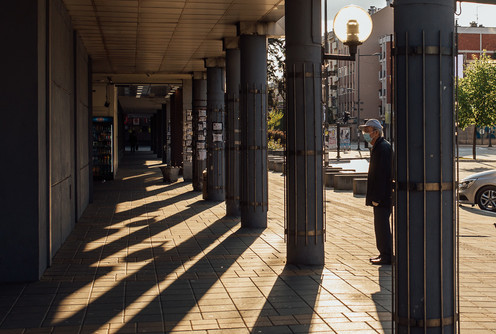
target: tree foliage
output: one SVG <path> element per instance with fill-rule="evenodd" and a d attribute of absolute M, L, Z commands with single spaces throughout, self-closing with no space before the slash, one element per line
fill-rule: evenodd
<path fill-rule="evenodd" d="M 283 122 L 284 113 L 283 111 L 276 108 L 272 108 L 269 112 L 268 117 L 268 121 L 267 125 L 269 130 L 283 130 Z"/>
<path fill-rule="evenodd" d="M 281 38 L 269 38 L 268 43 L 268 54 L 267 71 L 269 90 L 269 108 L 277 108 L 279 99 L 280 97 L 284 103 L 286 100 L 286 83 L 285 76 L 286 72 L 285 57 L 285 39 Z"/>
<path fill-rule="evenodd" d="M 483 126 L 492 126 L 496 124 L 496 63 L 487 55 L 484 52 L 482 56 L 466 66 L 464 73 L 464 78 L 459 80 L 458 89 L 458 124 L 461 129 L 465 129 L 468 125 Z M 475 150 L 476 138 L 476 134 L 474 129 L 473 150 L 473 158 L 476 158 Z"/>
<path fill-rule="evenodd" d="M 285 40 L 282 38 L 270 38 L 268 41 L 268 58 L 267 67 L 269 104 L 268 121 L 268 135 L 269 145 L 273 149 L 279 149 L 283 147 L 285 142 L 284 125 L 284 120 L 286 100 L 286 75 L 285 52 Z"/>

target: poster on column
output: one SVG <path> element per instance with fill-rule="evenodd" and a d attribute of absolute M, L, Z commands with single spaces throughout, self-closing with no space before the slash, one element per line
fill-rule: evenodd
<path fill-rule="evenodd" d="M 214 122 L 212 123 L 213 127 L 213 131 L 222 131 L 223 129 L 223 124 L 220 122 Z"/>
<path fill-rule="evenodd" d="M 350 129 L 349 127 L 344 127 L 340 128 L 340 148 L 346 150 L 350 150 L 351 146 Z"/>
<path fill-rule="evenodd" d="M 205 160 L 207 156 L 206 155 L 206 150 L 201 150 L 199 151 L 198 152 L 198 160 Z"/>
<path fill-rule="evenodd" d="M 222 134 L 212 134 L 213 138 L 213 142 L 221 142 L 223 141 L 223 137 Z"/>
<path fill-rule="evenodd" d="M 337 149 L 337 127 L 335 126 L 330 126 L 328 129 L 329 133 L 328 142 L 328 149 Z"/>

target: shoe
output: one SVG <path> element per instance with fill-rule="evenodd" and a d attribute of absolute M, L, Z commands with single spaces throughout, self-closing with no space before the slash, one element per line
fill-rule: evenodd
<path fill-rule="evenodd" d="M 381 258 L 380 254 L 379 256 L 372 258 L 369 259 L 370 262 L 376 261 L 380 259 Z"/>
<path fill-rule="evenodd" d="M 391 265 L 391 260 L 386 259 L 379 257 L 378 258 L 372 259 L 369 261 L 374 265 Z"/>

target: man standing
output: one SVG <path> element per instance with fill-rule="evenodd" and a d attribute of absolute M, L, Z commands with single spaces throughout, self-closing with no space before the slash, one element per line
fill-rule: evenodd
<path fill-rule="evenodd" d="M 366 201 L 366 206 L 373 206 L 375 234 L 376 238 L 376 245 L 380 255 L 369 260 L 373 265 L 387 265 L 391 264 L 392 252 L 392 241 L 389 218 L 391 213 L 391 202 L 392 180 L 391 171 L 392 151 L 390 143 L 383 138 L 383 134 L 382 127 L 379 121 L 375 119 L 370 119 L 363 125 L 359 126 L 363 133 L 364 139 L 372 145 L 368 174 Z"/>

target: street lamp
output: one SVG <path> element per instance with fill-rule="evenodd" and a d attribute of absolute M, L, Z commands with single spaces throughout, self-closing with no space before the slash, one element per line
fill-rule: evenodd
<path fill-rule="evenodd" d="M 333 54 L 323 53 L 323 60 L 340 60 L 355 61 L 358 46 L 362 44 L 371 34 L 373 24 L 369 14 L 363 9 L 355 5 L 349 5 L 344 7 L 338 12 L 334 18 L 333 25 L 334 34 L 343 44 L 348 46 L 349 51 L 349 55 Z M 339 122 L 337 122 L 337 159 L 340 159 L 340 139 Z M 327 44 L 327 31 L 325 31 L 326 41 Z"/>
<path fill-rule="evenodd" d="M 324 54 L 324 59 L 329 60 L 345 60 L 354 61 L 358 45 L 361 45 L 370 35 L 373 24 L 370 15 L 363 9 L 355 5 L 349 5 L 342 8 L 336 15 L 333 22 L 333 29 L 336 36 L 343 44 L 348 46 L 349 50 L 349 55 L 328 54 Z"/>

